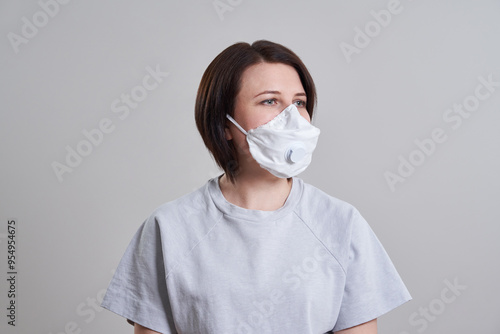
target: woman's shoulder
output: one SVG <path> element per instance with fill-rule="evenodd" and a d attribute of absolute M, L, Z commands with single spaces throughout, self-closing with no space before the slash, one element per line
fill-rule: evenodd
<path fill-rule="evenodd" d="M 360 230 L 366 229 L 367 225 L 364 219 L 354 205 L 338 198 L 330 195 L 324 191 L 312 185 L 304 183 L 302 199 L 300 204 L 297 209 L 297 214 L 308 228 L 335 257 L 343 267 L 347 264 L 353 234 Z"/>
<path fill-rule="evenodd" d="M 157 235 L 164 247 L 169 249 L 168 253 L 163 254 L 167 272 L 174 269 L 181 260 L 195 248 L 221 219 L 221 215 L 214 209 L 214 205 L 210 203 L 210 195 L 207 190 L 207 183 L 198 189 L 171 201 L 166 202 L 155 209 L 151 214 L 145 223 L 146 229 L 154 229 L 158 231 Z"/>
<path fill-rule="evenodd" d="M 192 210 L 199 207 L 198 203 L 205 200 L 204 195 L 204 189 L 206 185 L 176 198 L 163 203 L 154 210 L 153 213 L 159 215 L 167 213 L 171 213 L 177 211 L 182 211 L 188 208 Z"/>
<path fill-rule="evenodd" d="M 214 206 L 208 189 L 210 180 L 201 187 L 182 196 L 162 204 L 152 211 L 147 220 L 151 223 L 159 226 L 160 230 L 170 232 L 167 234 L 178 233 L 184 235 L 188 235 L 194 230 L 204 232 L 215 224 L 219 220 L 221 215 Z"/>
<path fill-rule="evenodd" d="M 334 214 L 336 217 L 341 218 L 350 219 L 354 215 L 360 214 L 359 213 L 355 206 L 343 200 L 329 194 L 323 190 L 315 186 L 301 180 L 303 188 L 300 206 L 302 210 L 309 211 L 313 213 L 319 213 L 317 212 L 327 213 L 330 215 Z"/>

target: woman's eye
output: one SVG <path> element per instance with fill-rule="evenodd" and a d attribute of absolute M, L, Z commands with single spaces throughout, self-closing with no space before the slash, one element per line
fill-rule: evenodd
<path fill-rule="evenodd" d="M 295 101 L 295 105 L 298 107 L 304 107 L 306 106 L 306 102 L 302 100 L 297 100 L 299 101 Z"/>
<path fill-rule="evenodd" d="M 276 99 L 268 99 L 261 102 L 264 104 L 267 105 L 273 105 L 276 101 Z"/>

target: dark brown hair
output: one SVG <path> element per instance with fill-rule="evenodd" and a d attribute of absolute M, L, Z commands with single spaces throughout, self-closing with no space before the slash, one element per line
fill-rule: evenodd
<path fill-rule="evenodd" d="M 225 49 L 212 61 L 203 74 L 197 94 L 195 106 L 195 118 L 197 127 L 206 146 L 213 156 L 216 162 L 225 172 L 231 181 L 235 180 L 238 168 L 237 154 L 233 142 L 225 139 L 226 114 L 233 116 L 236 97 L 239 92 L 242 74 L 248 67 L 262 62 L 273 63 L 281 63 L 294 67 L 299 76 L 307 97 L 306 108 L 312 120 L 314 108 L 316 103 L 316 92 L 314 83 L 310 74 L 304 64 L 296 54 L 287 48 L 279 44 L 264 40 L 258 40 L 251 45 L 243 42 L 234 44 Z"/>

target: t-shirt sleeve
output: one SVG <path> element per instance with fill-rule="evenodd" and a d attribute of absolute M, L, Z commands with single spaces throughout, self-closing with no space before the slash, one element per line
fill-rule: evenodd
<path fill-rule="evenodd" d="M 143 326 L 164 334 L 176 333 L 169 301 L 165 275 L 160 229 L 155 218 L 150 216 L 141 226 L 130 243 L 109 285 L 101 306 L 125 318 L 131 323 L 137 323 Z"/>
<path fill-rule="evenodd" d="M 352 217 L 350 244 L 345 268 L 346 272 L 346 282 L 338 319 L 333 331 L 337 331 L 355 326 L 377 318 L 385 313 L 410 300 L 410 295 L 388 255 L 365 219 L 356 211 Z"/>

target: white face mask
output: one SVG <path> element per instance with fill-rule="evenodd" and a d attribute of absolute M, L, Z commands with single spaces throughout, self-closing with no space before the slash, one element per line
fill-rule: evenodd
<path fill-rule="evenodd" d="M 245 134 L 249 147 L 252 156 L 262 168 L 267 170 L 274 175 L 281 178 L 286 178 L 294 176 L 304 171 L 310 163 L 312 158 L 312 154 L 316 146 L 320 130 L 308 122 L 305 118 L 301 116 L 296 106 L 292 104 L 285 109 L 269 122 L 247 132 L 229 115 L 225 115 L 239 130 Z"/>

